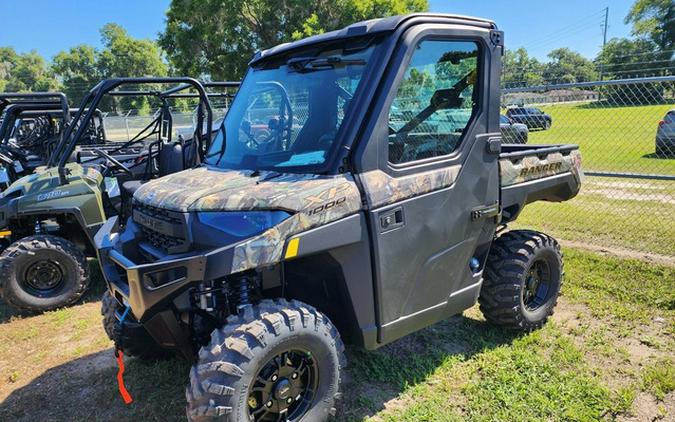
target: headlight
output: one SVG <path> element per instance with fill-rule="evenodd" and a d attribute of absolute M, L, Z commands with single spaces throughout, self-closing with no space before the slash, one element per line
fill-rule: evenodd
<path fill-rule="evenodd" d="M 257 211 L 235 212 L 202 212 L 197 214 L 199 222 L 203 224 L 238 239 L 244 239 L 259 234 L 270 228 L 275 226 L 292 215 L 288 212 L 278 211 Z"/>

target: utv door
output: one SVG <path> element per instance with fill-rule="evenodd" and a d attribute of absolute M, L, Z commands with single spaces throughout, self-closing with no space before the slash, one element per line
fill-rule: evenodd
<path fill-rule="evenodd" d="M 403 36 L 388 68 L 390 73 L 384 80 L 386 95 L 381 101 L 368 144 L 377 144 L 377 168 L 361 174 L 359 178 L 366 195 L 370 235 L 373 246 L 375 288 L 378 311 L 378 342 L 386 343 L 474 305 L 480 289 L 483 264 L 495 229 L 495 216 L 498 210 L 499 80 L 501 49 L 491 44 L 490 29 L 455 26 L 421 25 L 408 30 Z"/>

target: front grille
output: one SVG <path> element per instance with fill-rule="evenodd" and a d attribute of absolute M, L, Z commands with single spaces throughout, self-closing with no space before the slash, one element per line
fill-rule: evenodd
<path fill-rule="evenodd" d="M 155 248 L 159 249 L 167 253 L 178 253 L 186 251 L 188 247 L 186 224 L 183 214 L 137 203 L 133 204 L 133 220 L 138 224 L 142 231 L 143 235 L 143 240 Z"/>

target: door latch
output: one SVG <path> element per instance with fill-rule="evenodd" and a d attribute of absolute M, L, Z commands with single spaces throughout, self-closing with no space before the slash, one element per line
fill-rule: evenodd
<path fill-rule="evenodd" d="M 380 224 L 380 231 L 383 232 L 395 229 L 404 225 L 403 210 L 401 207 L 395 209 L 387 211 L 379 216 Z"/>

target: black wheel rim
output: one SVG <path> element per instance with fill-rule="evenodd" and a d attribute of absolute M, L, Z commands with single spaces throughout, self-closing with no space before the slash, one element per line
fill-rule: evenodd
<path fill-rule="evenodd" d="M 533 311 L 539 308 L 547 302 L 549 298 L 549 293 L 551 285 L 551 273 L 549 263 L 542 259 L 538 259 L 532 263 L 527 273 L 522 291 L 522 298 L 524 306 L 528 310 Z"/>
<path fill-rule="evenodd" d="M 318 367 L 312 355 L 309 351 L 295 349 L 280 353 L 269 360 L 256 375 L 249 390 L 248 404 L 249 414 L 249 419 L 256 422 L 279 421 L 297 421 L 308 411 L 314 400 L 318 384 Z"/>
<path fill-rule="evenodd" d="M 35 296 L 42 297 L 49 297 L 61 289 L 65 282 L 65 277 L 66 271 L 58 262 L 50 259 L 40 259 L 30 264 L 26 269 L 23 276 L 23 286 L 26 291 Z"/>

